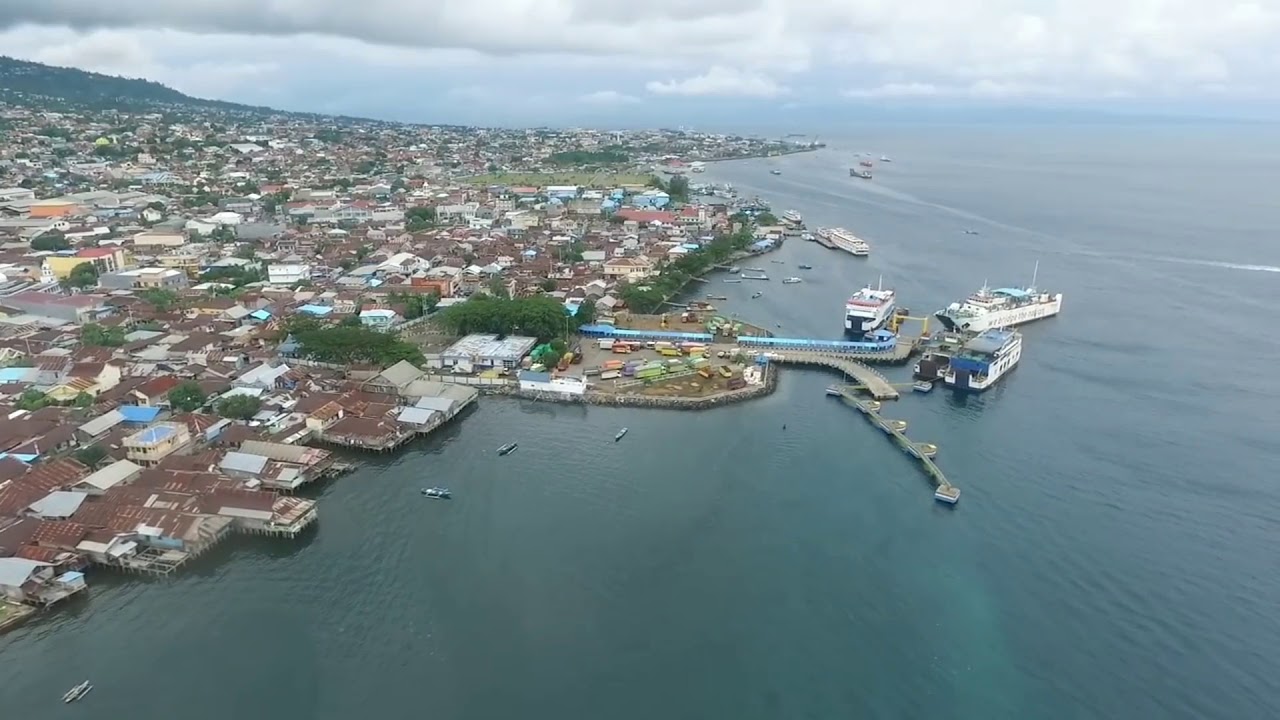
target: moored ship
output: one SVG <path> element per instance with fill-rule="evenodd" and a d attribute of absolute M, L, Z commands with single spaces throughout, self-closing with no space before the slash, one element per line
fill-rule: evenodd
<path fill-rule="evenodd" d="M 868 285 L 851 296 L 846 303 L 845 312 L 845 333 L 858 338 L 883 328 L 893 315 L 895 309 L 896 295 L 892 289 L 872 288 Z"/>
<path fill-rule="evenodd" d="M 869 243 L 843 228 L 829 228 L 818 230 L 819 237 L 823 239 L 826 245 L 849 253 L 859 257 L 868 256 L 870 251 Z"/>
<path fill-rule="evenodd" d="M 786 222 L 796 226 L 800 226 L 803 225 L 803 216 L 797 211 L 793 210 L 789 210 L 784 212 L 781 219 Z"/>
<path fill-rule="evenodd" d="M 980 332 L 993 328 L 1011 327 L 1056 315 L 1060 312 L 1063 298 L 1061 293 L 1046 293 L 1035 288 L 1035 274 L 1032 284 L 1026 288 L 1011 287 L 991 289 L 985 285 L 962 302 L 953 303 L 935 314 L 949 330 Z"/>
<path fill-rule="evenodd" d="M 982 391 L 991 387 L 1002 377 L 1014 369 L 1020 358 L 1022 343 L 1022 335 L 1013 329 L 993 328 L 984 331 L 965 343 L 960 352 L 951 357 L 944 379 L 948 386 L 961 390 Z"/>

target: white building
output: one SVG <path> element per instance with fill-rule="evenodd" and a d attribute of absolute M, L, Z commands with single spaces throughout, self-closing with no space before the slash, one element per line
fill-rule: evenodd
<path fill-rule="evenodd" d="M 290 285 L 305 281 L 310 281 L 312 269 L 309 264 L 270 264 L 268 268 L 268 283 L 279 285 Z"/>

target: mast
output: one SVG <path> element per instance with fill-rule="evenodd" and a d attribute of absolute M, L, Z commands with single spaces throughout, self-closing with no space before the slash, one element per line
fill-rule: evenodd
<path fill-rule="evenodd" d="M 1033 272 L 1033 277 L 1031 285 L 1028 289 L 1033 291 L 1036 289 L 1036 285 L 1038 274 L 1038 260 L 1036 260 Z"/>

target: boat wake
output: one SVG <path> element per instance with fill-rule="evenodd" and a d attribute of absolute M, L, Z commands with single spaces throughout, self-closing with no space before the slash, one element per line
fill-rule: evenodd
<path fill-rule="evenodd" d="M 1151 259 L 1172 263 L 1221 268 L 1257 272 L 1280 273 L 1280 266 L 1239 263 L 1189 258 L 1163 257 L 1155 257 Z"/>

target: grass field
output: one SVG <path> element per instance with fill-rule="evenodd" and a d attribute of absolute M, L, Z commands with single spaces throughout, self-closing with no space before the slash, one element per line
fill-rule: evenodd
<path fill-rule="evenodd" d="M 611 188 L 620 185 L 642 185 L 648 182 L 652 175 L 643 173 L 619 173 L 604 171 L 595 173 L 566 171 L 551 173 L 492 173 L 463 178 L 468 184 L 483 185 L 532 186 L 541 187 L 547 185 L 574 185 L 582 187 Z"/>

